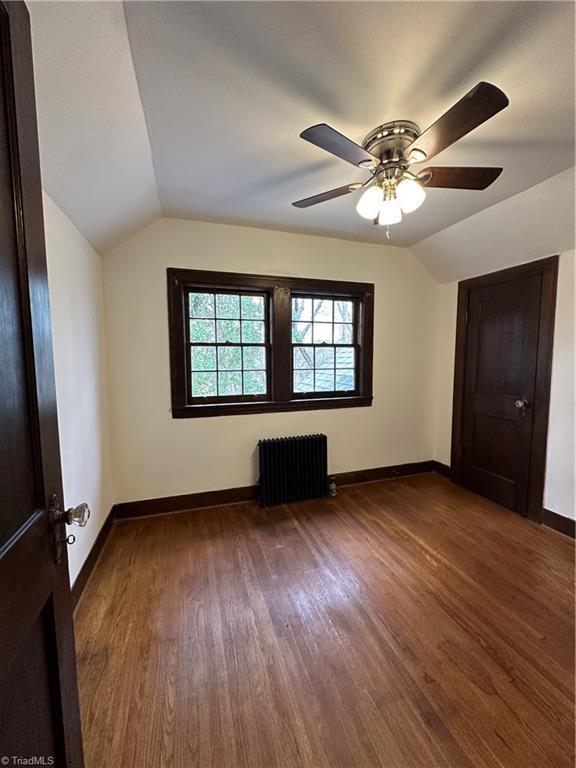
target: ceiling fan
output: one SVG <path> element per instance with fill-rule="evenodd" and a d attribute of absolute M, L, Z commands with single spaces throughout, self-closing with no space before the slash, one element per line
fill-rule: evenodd
<path fill-rule="evenodd" d="M 497 179 L 503 169 L 498 167 L 427 167 L 417 173 L 410 171 L 412 166 L 430 159 L 492 117 L 509 104 L 507 96 L 493 84 L 481 81 L 423 133 L 413 121 L 399 120 L 384 123 L 371 131 L 360 146 L 323 122 L 306 129 L 300 134 L 302 138 L 352 164 L 370 171 L 371 175 L 365 182 L 349 184 L 294 202 L 296 208 L 306 208 L 364 188 L 356 207 L 357 213 L 376 224 L 388 226 L 400 222 L 403 214 L 417 210 L 426 197 L 425 188 L 442 188 L 484 190 Z"/>

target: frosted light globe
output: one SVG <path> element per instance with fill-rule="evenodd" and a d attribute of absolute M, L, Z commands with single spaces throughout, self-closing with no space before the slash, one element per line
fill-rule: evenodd
<path fill-rule="evenodd" d="M 378 219 L 378 225 L 389 225 L 399 223 L 402 219 L 402 214 L 400 206 L 396 199 L 386 200 L 381 203 Z"/>
<path fill-rule="evenodd" d="M 367 219 L 375 219 L 378 215 L 383 198 L 383 190 L 378 186 L 372 186 L 365 191 L 360 198 L 356 206 L 356 209 L 359 215 Z"/>
<path fill-rule="evenodd" d="M 405 213 L 409 213 L 416 210 L 423 202 L 426 196 L 426 192 L 419 183 L 411 179 L 404 179 L 396 186 L 396 196 L 401 209 Z"/>

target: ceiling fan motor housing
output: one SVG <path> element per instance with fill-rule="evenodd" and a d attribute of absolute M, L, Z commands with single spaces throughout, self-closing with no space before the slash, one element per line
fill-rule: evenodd
<path fill-rule="evenodd" d="M 411 121 L 405 120 L 386 122 L 372 130 L 364 139 L 362 146 L 366 151 L 379 158 L 383 163 L 403 160 L 405 151 L 412 142 L 419 137 L 421 132 L 418 125 Z"/>

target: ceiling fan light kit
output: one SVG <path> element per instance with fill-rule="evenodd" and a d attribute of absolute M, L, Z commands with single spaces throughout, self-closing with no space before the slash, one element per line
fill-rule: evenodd
<path fill-rule="evenodd" d="M 378 224 L 388 226 L 402 221 L 402 213 L 410 213 L 416 210 L 422 203 L 426 197 L 426 193 L 416 177 L 408 171 L 404 171 L 400 178 L 384 176 L 364 191 L 357 204 L 356 209 L 360 216 L 373 221 L 377 219 Z"/>
<path fill-rule="evenodd" d="M 399 120 L 385 123 L 372 130 L 360 146 L 326 124 L 318 124 L 303 131 L 301 137 L 313 144 L 359 167 L 369 170 L 372 175 L 367 181 L 337 188 L 293 203 L 295 207 L 306 208 L 360 189 L 365 189 L 356 206 L 359 215 L 385 227 L 402 221 L 402 213 L 407 214 L 417 210 L 427 197 L 424 187 L 478 190 L 483 190 L 495 181 L 503 168 L 465 167 L 456 168 L 444 167 L 426 168 L 416 174 L 410 170 L 411 166 L 424 162 L 442 151 L 506 107 L 509 102 L 507 96 L 498 88 L 490 83 L 480 82 L 423 133 L 413 121 Z"/>

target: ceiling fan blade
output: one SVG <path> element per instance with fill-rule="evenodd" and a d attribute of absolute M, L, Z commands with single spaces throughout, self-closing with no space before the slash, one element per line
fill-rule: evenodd
<path fill-rule="evenodd" d="M 342 196 L 354 191 L 362 187 L 363 183 L 353 183 L 318 194 L 292 203 L 293 206 L 299 208 L 306 208 L 328 200 Z"/>
<path fill-rule="evenodd" d="M 406 152 L 408 156 L 415 150 L 426 155 L 422 160 L 431 158 L 473 130 L 510 104 L 508 98 L 498 87 L 486 82 L 480 82 L 468 93 L 427 129 L 407 148 Z"/>
<path fill-rule="evenodd" d="M 379 165 L 380 161 L 357 144 L 326 124 L 318 124 L 304 130 L 300 135 L 300 137 L 313 144 L 354 165 L 362 167 L 369 168 Z"/>
<path fill-rule="evenodd" d="M 428 167 L 419 173 L 419 177 L 424 177 L 423 181 L 426 187 L 431 188 L 445 188 L 458 189 L 481 190 L 485 189 L 493 183 L 500 175 L 503 169 L 496 167 Z M 431 173 L 429 180 L 425 182 L 425 177 Z"/>

